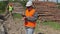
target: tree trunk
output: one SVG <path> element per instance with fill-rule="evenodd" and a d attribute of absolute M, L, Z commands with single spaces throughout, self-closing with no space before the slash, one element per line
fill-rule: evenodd
<path fill-rule="evenodd" d="M 48 3 L 48 0 L 47 1 Z"/>
<path fill-rule="evenodd" d="M 44 1 L 45 3 L 45 0 Z"/>
<path fill-rule="evenodd" d="M 58 4 L 58 0 L 56 0 L 57 2 Z"/>

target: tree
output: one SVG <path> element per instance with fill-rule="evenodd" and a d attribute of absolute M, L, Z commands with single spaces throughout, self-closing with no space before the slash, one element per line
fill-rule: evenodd
<path fill-rule="evenodd" d="M 47 1 L 48 3 L 48 0 Z"/>
<path fill-rule="evenodd" d="M 56 0 L 57 2 L 58 4 L 58 0 Z"/>
<path fill-rule="evenodd" d="M 45 3 L 45 0 L 44 1 Z"/>
<path fill-rule="evenodd" d="M 0 10 L 5 10 L 6 5 L 7 7 L 8 2 L 9 1 L 0 1 Z"/>

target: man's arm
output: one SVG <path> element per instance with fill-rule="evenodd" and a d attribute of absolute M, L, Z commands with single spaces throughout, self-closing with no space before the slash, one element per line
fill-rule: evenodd
<path fill-rule="evenodd" d="M 19 14 L 23 17 L 27 17 L 25 15 L 25 12 Z"/>

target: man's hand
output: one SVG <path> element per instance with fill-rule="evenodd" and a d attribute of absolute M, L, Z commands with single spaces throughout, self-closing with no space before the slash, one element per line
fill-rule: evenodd
<path fill-rule="evenodd" d="M 27 17 L 23 14 L 19 14 L 23 17 Z"/>
<path fill-rule="evenodd" d="M 21 16 L 25 17 L 27 16 L 23 15 Z"/>
<path fill-rule="evenodd" d="M 23 17 L 22 20 L 25 20 L 26 18 L 27 17 Z"/>

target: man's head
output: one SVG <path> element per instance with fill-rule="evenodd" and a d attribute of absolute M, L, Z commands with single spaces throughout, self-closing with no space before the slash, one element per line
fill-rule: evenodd
<path fill-rule="evenodd" d="M 30 10 L 32 9 L 32 5 L 33 5 L 32 1 L 28 1 L 26 5 L 27 9 Z"/>
<path fill-rule="evenodd" d="M 9 2 L 9 6 L 12 6 L 14 4 L 10 3 Z"/>

